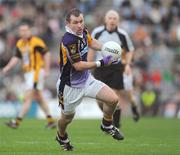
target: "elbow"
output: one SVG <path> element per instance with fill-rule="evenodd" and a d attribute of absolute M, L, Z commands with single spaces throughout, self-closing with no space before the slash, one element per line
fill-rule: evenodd
<path fill-rule="evenodd" d="M 79 67 L 74 67 L 76 71 L 83 71 L 84 69 L 82 67 L 78 66 Z"/>
<path fill-rule="evenodd" d="M 76 71 L 83 71 L 84 69 L 84 68 L 81 62 L 77 62 L 79 63 L 76 63 L 72 66 L 74 67 Z"/>

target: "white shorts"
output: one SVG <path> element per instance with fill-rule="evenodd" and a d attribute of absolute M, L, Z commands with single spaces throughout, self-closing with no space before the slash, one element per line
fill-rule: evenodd
<path fill-rule="evenodd" d="M 25 85 L 25 90 L 29 90 L 34 89 L 34 82 L 35 84 L 34 77 L 35 71 L 31 71 L 31 72 L 24 73 Z M 38 81 L 36 87 L 36 89 L 41 90 L 45 89 L 44 88 L 45 79 L 44 76 L 45 74 L 44 69 L 41 69 L 38 76 Z"/>
<path fill-rule="evenodd" d="M 72 114 L 76 112 L 75 111 L 76 107 L 80 104 L 84 96 L 85 97 L 96 98 L 96 96 L 98 93 L 105 85 L 104 83 L 95 79 L 90 75 L 87 81 L 86 82 L 85 86 L 82 88 L 73 88 L 67 85 L 65 85 L 63 93 L 63 105 L 62 112 L 66 115 Z M 57 88 L 57 92 L 59 95 L 59 89 L 60 81 L 59 79 L 56 86 Z"/>
<path fill-rule="evenodd" d="M 128 90 L 132 90 L 133 88 L 133 78 L 132 74 L 128 75 L 127 74 L 123 74 L 123 77 L 124 89 L 128 91 Z"/>

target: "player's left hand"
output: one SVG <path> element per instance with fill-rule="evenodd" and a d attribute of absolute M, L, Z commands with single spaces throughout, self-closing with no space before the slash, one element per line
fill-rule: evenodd
<path fill-rule="evenodd" d="M 111 55 L 109 55 L 105 57 L 101 60 L 101 64 L 104 64 L 101 66 L 106 66 L 112 64 L 113 59 Z"/>

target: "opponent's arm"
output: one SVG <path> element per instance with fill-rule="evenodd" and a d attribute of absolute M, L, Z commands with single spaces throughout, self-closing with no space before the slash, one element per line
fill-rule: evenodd
<path fill-rule="evenodd" d="M 131 65 L 132 63 L 132 61 L 134 53 L 133 51 L 129 51 L 126 55 L 126 63 L 127 65 Z"/>
<path fill-rule="evenodd" d="M 15 56 L 13 56 L 10 60 L 8 64 L 2 69 L 2 73 L 5 74 L 14 67 L 15 67 L 15 65 L 19 62 L 19 58 Z"/>
<path fill-rule="evenodd" d="M 132 73 L 131 67 L 132 63 L 132 61 L 134 53 L 134 47 L 132 42 L 128 34 L 126 33 L 125 32 L 126 43 L 127 41 L 126 47 L 125 47 L 128 52 L 126 54 L 126 60 L 125 73 L 128 75 Z"/>
<path fill-rule="evenodd" d="M 134 52 L 129 51 L 126 55 L 126 59 L 125 70 L 125 74 L 128 75 L 132 74 L 132 70 L 131 67 L 133 55 Z"/>
<path fill-rule="evenodd" d="M 50 52 L 47 52 L 44 56 L 45 68 L 44 66 L 45 70 L 45 75 L 48 76 L 50 71 L 51 60 L 51 56 Z"/>

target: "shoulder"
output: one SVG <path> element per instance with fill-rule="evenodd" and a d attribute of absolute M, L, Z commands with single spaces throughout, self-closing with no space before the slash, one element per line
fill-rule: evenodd
<path fill-rule="evenodd" d="M 128 36 L 128 34 L 124 29 L 120 28 L 117 29 L 118 33 L 119 33 L 125 36 Z"/>
<path fill-rule="evenodd" d="M 72 44 L 77 43 L 78 37 L 70 33 L 66 32 L 62 38 L 62 41 L 61 42 L 66 46 Z"/>
<path fill-rule="evenodd" d="M 23 42 L 22 39 L 19 39 L 16 43 L 16 47 L 18 47 L 18 48 L 22 46 Z"/>
<path fill-rule="evenodd" d="M 105 30 L 105 26 L 103 25 L 101 26 L 99 26 L 93 29 L 92 34 L 96 34 L 104 30 Z"/>
<path fill-rule="evenodd" d="M 42 41 L 44 40 L 37 36 L 32 36 L 30 39 L 30 41 L 31 45 L 36 46 L 40 46 L 44 48 L 45 46 L 46 48 L 46 45 L 44 41 Z"/>
<path fill-rule="evenodd" d="M 44 42 L 40 37 L 36 36 L 32 36 L 31 39 L 31 41 L 40 42 Z"/>
<path fill-rule="evenodd" d="M 87 34 L 85 35 L 89 34 L 89 32 L 87 28 L 84 28 L 83 34 Z"/>

